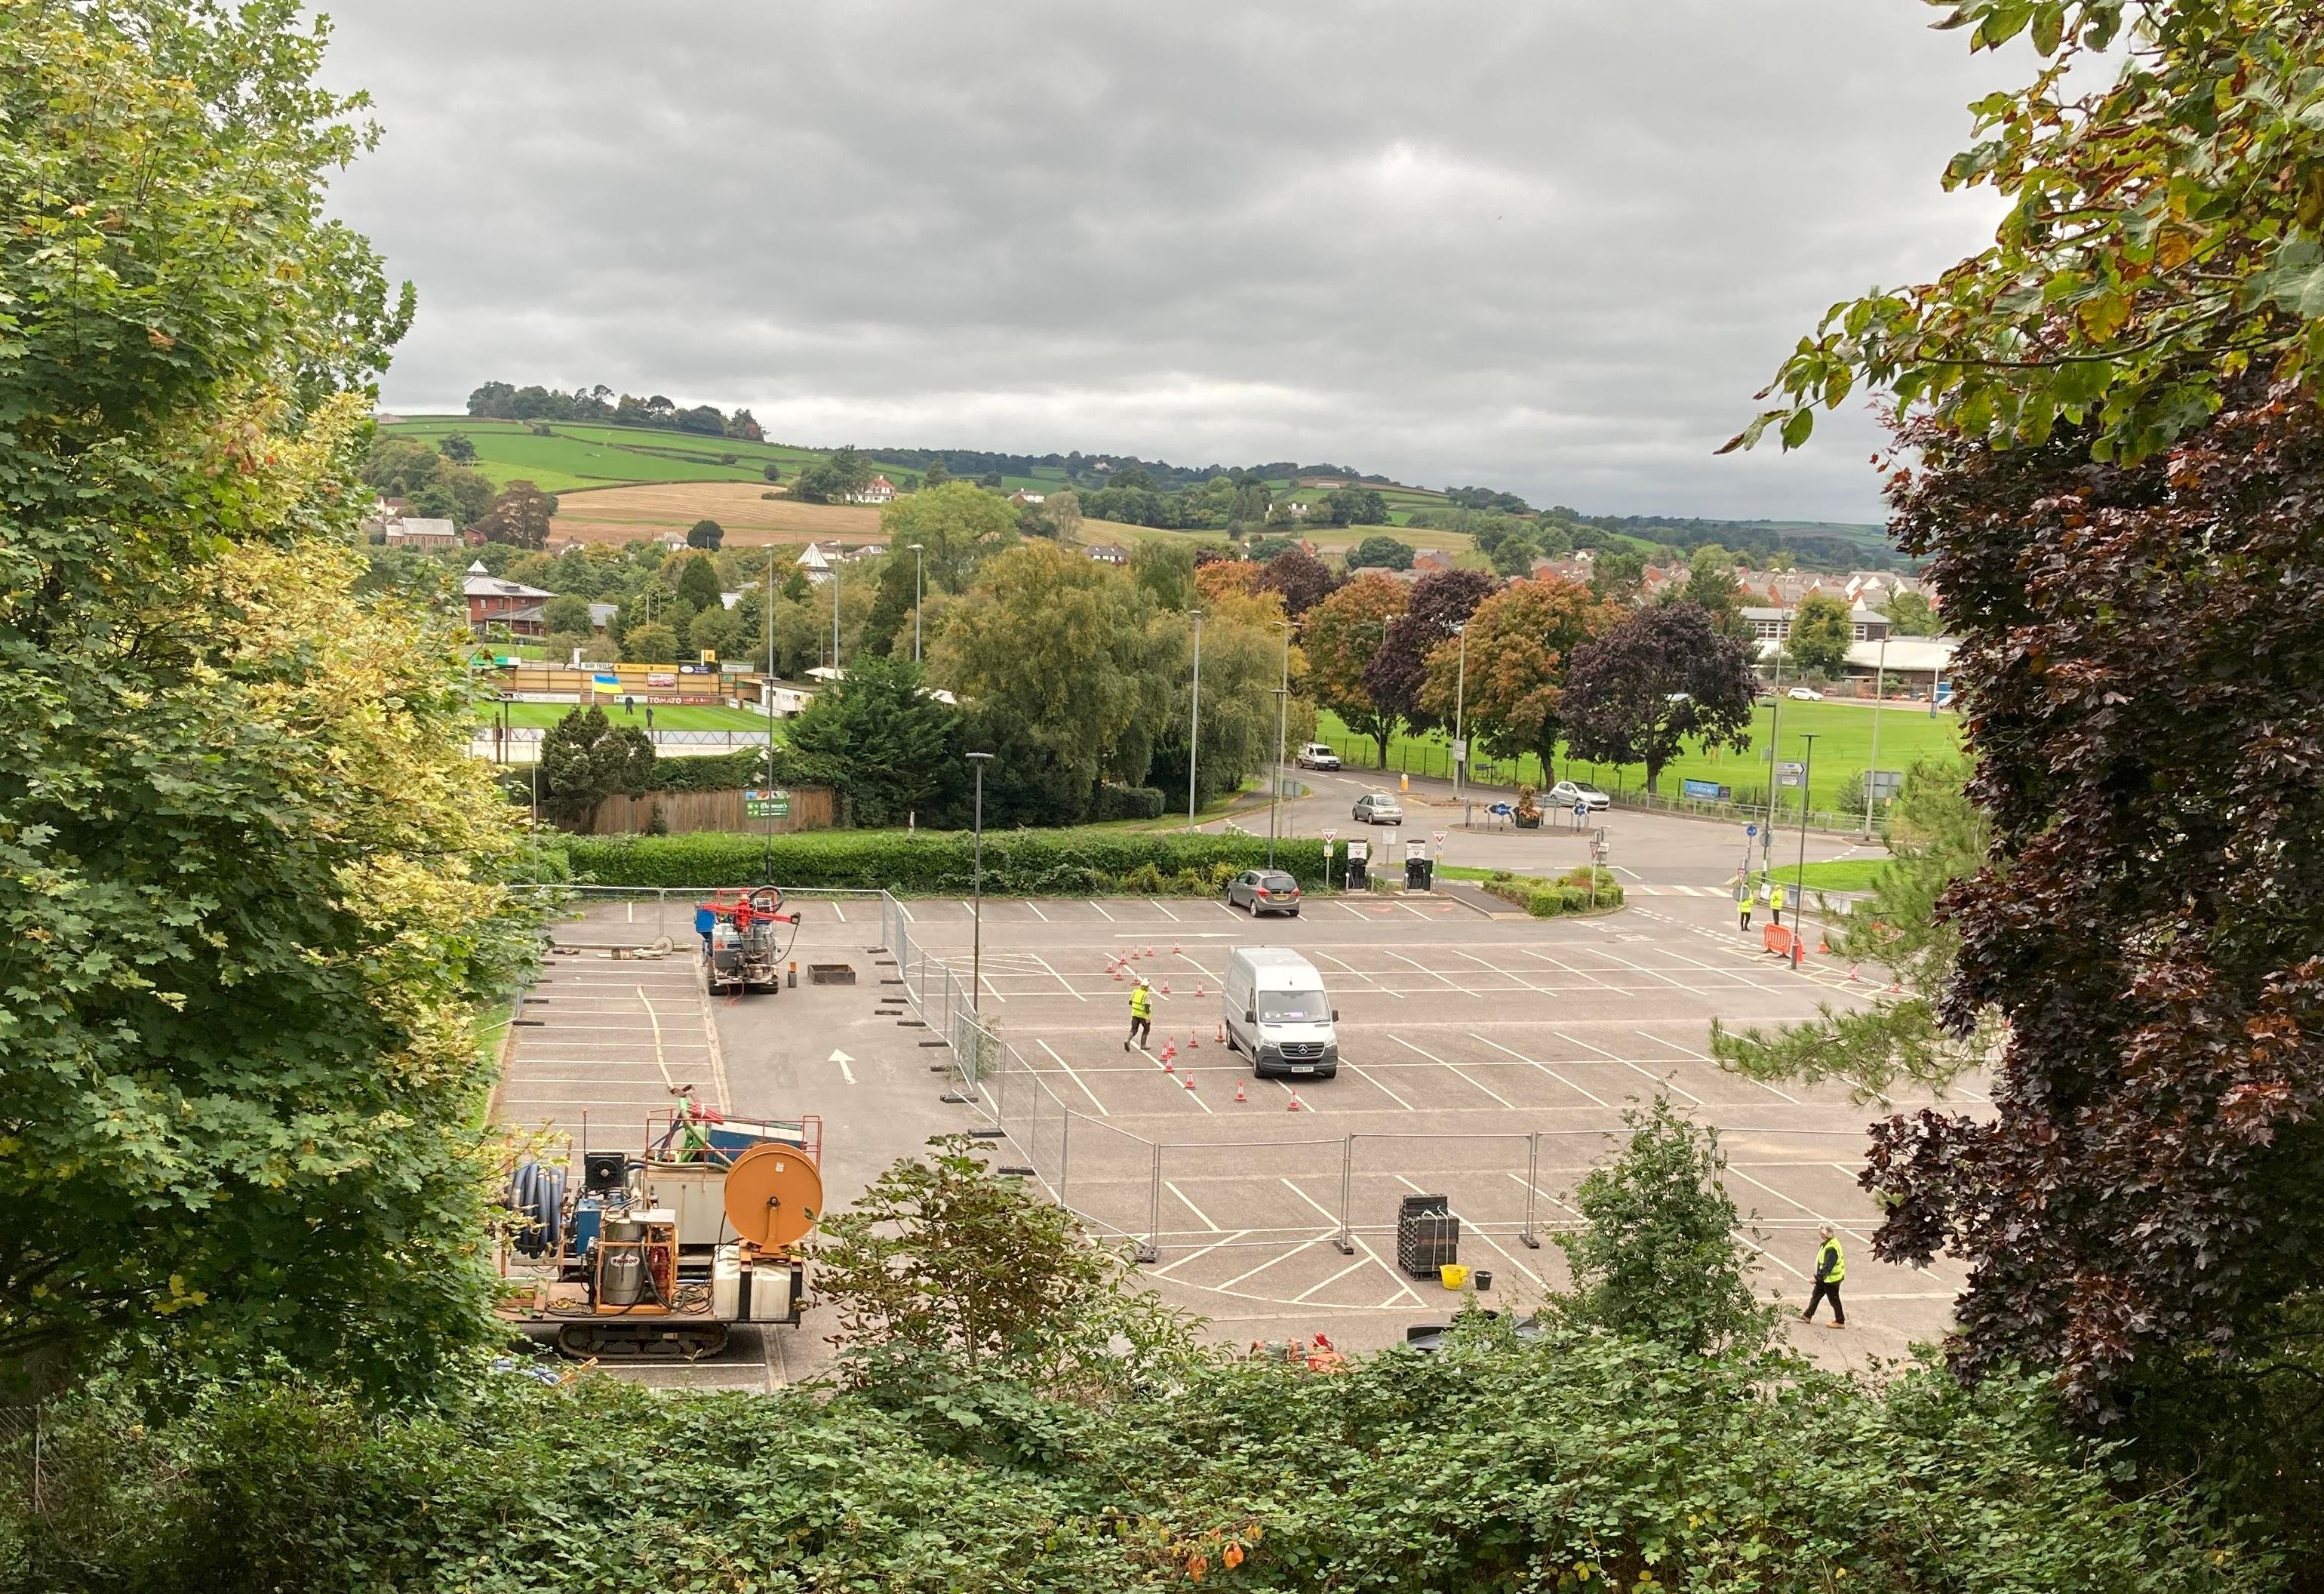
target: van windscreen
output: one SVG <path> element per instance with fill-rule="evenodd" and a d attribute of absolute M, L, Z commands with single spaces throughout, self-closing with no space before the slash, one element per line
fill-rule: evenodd
<path fill-rule="evenodd" d="M 1329 1017 L 1328 997 L 1322 990 L 1297 991 L 1273 990 L 1258 992 L 1259 1013 L 1261 1023 L 1323 1023 Z"/>

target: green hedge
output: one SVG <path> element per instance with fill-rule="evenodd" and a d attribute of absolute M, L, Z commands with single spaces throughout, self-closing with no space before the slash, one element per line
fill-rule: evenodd
<path fill-rule="evenodd" d="M 1062 829 L 987 832 L 983 842 L 984 890 L 1000 894 L 1087 894 L 1148 888 L 1147 882 L 1194 874 L 1206 878 L 1266 865 L 1268 845 L 1264 838 Z M 964 832 L 812 831 L 773 838 L 771 876 L 778 884 L 798 888 L 887 889 L 907 894 L 954 894 L 970 890 L 973 874 L 973 838 Z M 759 881 L 768 841 L 749 833 L 698 832 L 668 837 L 567 837 L 549 845 L 562 853 L 575 880 L 607 885 L 703 887 Z M 1323 854 L 1320 840 L 1279 840 L 1275 861 L 1311 891 L 1323 885 Z"/>
<path fill-rule="evenodd" d="M 1095 790 L 1091 818 L 1095 820 L 1148 820 L 1158 818 L 1164 811 L 1166 796 L 1159 789 L 1101 783 Z"/>
<path fill-rule="evenodd" d="M 1532 916 L 1544 918 L 1593 911 L 1605 911 L 1621 907 L 1624 898 L 1623 889 L 1609 870 L 1597 869 L 1593 899 L 1591 867 L 1584 864 L 1555 880 L 1499 873 L 1482 884 L 1485 891 L 1526 908 Z"/>

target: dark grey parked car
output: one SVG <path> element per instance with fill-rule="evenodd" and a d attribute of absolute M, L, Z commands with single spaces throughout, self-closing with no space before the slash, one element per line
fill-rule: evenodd
<path fill-rule="evenodd" d="M 1280 913 L 1298 916 L 1301 893 L 1295 878 L 1287 873 L 1275 870 L 1256 869 L 1245 871 L 1228 883 L 1225 896 L 1228 906 L 1242 905 L 1254 915 L 1261 912 Z"/>

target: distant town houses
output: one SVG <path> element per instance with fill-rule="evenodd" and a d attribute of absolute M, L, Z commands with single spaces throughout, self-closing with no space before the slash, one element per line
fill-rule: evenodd
<path fill-rule="evenodd" d="M 1010 495 L 1010 501 L 1021 505 L 1038 505 L 1046 502 L 1047 494 L 1021 489 Z"/>
<path fill-rule="evenodd" d="M 462 584 L 472 633 L 480 637 L 497 628 L 517 636 L 540 636 L 546 635 L 545 606 L 556 594 L 520 583 L 495 578 L 480 561 L 469 566 Z"/>

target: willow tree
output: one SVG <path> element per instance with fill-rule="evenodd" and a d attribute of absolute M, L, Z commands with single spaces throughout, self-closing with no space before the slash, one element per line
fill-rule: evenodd
<path fill-rule="evenodd" d="M 363 104 L 312 87 L 324 41 L 288 0 L 225 10 L 130 0 L 104 7 L 14 4 L 0 28 L 0 1355 L 64 1361 L 104 1346 L 167 1352 L 173 1366 L 245 1366 L 266 1355 L 401 1388 L 482 1330 L 485 1279 L 477 1260 L 484 1149 L 471 1127 L 485 1080 L 471 1012 L 514 968 L 521 926 L 494 880 L 514 866 L 518 838 L 465 745 L 473 714 L 451 616 L 356 592 L 357 470 L 374 375 L 410 318 L 364 241 L 324 218 L 323 180 L 365 145 Z"/>

